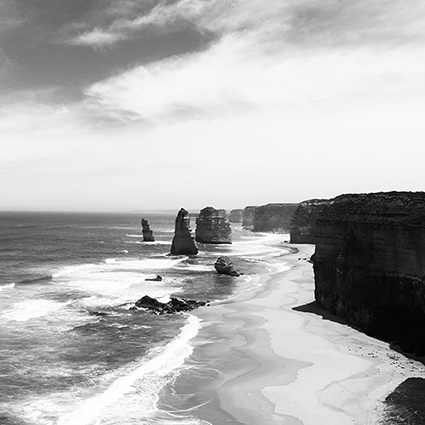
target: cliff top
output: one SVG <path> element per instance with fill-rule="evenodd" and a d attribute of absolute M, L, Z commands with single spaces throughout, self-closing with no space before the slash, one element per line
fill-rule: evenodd
<path fill-rule="evenodd" d="M 362 194 L 346 194 L 338 196 L 332 199 L 321 215 L 319 220 L 332 221 L 362 222 L 395 225 L 410 225 L 425 226 L 425 192 L 397 192 L 382 192 Z"/>

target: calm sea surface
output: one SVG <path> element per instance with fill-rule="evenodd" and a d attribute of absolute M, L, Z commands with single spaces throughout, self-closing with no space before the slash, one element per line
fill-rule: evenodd
<path fill-rule="evenodd" d="M 233 225 L 233 245 L 198 245 L 200 252 L 196 257 L 169 256 L 176 213 L 121 214 L 53 213 L 16 213 L 2 212 L 0 219 L 0 425 L 58 425 L 209 424 L 196 418 L 196 409 L 179 409 L 179 400 L 173 400 L 172 386 L 183 370 L 186 381 L 190 380 L 191 372 L 185 362 L 193 352 L 192 342 L 204 326 L 195 315 L 183 314 L 156 316 L 143 311 L 130 310 L 135 301 L 146 295 L 168 302 L 170 295 L 215 302 L 228 300 L 248 288 L 264 270 L 262 255 L 272 249 L 262 242 L 268 238 L 241 229 L 240 225 Z M 212 266 L 219 255 L 228 255 L 244 275 L 238 278 L 218 276 Z M 142 217 L 147 218 L 156 238 L 156 242 L 142 242 L 140 221 Z M 164 278 L 161 282 L 145 281 L 158 274 Z M 194 372 L 194 379 L 199 379 L 199 371 Z"/>

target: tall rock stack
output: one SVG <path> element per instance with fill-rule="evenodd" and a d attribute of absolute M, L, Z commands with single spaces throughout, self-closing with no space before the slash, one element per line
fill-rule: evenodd
<path fill-rule="evenodd" d="M 291 220 L 298 206 L 298 203 L 276 203 L 257 207 L 255 210 L 252 230 L 255 232 L 265 232 L 288 233 L 290 232 L 290 226 Z"/>
<path fill-rule="evenodd" d="M 325 208 L 317 222 L 316 247 L 314 258 L 315 290 L 316 300 L 324 307 L 334 313 L 345 317 L 350 324 L 357 326 L 370 334 L 399 344 L 404 350 L 425 355 L 425 192 L 381 192 L 366 194 L 349 194 L 336 197 Z"/>
<path fill-rule="evenodd" d="M 181 208 L 176 217 L 175 222 L 175 233 L 172 242 L 171 251 L 171 255 L 195 255 L 198 253 L 198 249 L 195 244 L 193 238 L 191 234 L 190 224 L 190 220 L 188 211 L 183 208 Z"/>
<path fill-rule="evenodd" d="M 315 244 L 316 222 L 325 207 L 330 201 L 326 199 L 312 199 L 301 202 L 298 206 L 291 220 L 290 227 L 290 242 L 297 244 Z"/>
<path fill-rule="evenodd" d="M 242 227 L 246 229 L 251 230 L 253 226 L 254 216 L 255 218 L 255 212 L 258 207 L 256 206 L 246 206 L 243 211 L 242 218 Z"/>
<path fill-rule="evenodd" d="M 230 211 L 229 216 L 229 221 L 232 223 L 242 223 L 243 221 L 243 209 L 234 209 Z"/>
<path fill-rule="evenodd" d="M 200 213 L 196 221 L 196 234 L 195 238 L 197 242 L 211 244 L 231 244 L 232 242 L 231 236 L 232 232 L 230 224 L 228 219 L 226 210 L 222 209 L 216 209 L 212 207 L 206 207 L 200 211 Z"/>
<path fill-rule="evenodd" d="M 142 229 L 143 241 L 146 242 L 150 242 L 155 241 L 155 239 L 153 235 L 153 231 L 151 230 L 149 225 L 148 220 L 147 220 L 143 218 L 141 221 Z"/>

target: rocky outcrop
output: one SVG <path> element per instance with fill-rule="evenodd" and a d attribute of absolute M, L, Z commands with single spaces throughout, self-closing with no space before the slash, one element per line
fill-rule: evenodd
<path fill-rule="evenodd" d="M 225 256 L 220 256 L 216 261 L 214 265 L 215 268 L 218 274 L 221 274 L 233 276 L 240 276 L 240 274 L 235 270 L 232 262 L 229 257 Z"/>
<path fill-rule="evenodd" d="M 144 242 L 148 242 L 155 241 L 155 239 L 153 235 L 153 231 L 151 230 L 149 225 L 148 220 L 147 220 L 143 218 L 141 221 L 142 228 L 143 240 Z"/>
<path fill-rule="evenodd" d="M 380 193 L 344 195 L 333 198 L 317 221 L 316 246 L 314 257 L 315 297 L 320 304 L 335 314 L 345 317 L 349 323 L 358 327 L 370 334 L 396 343 L 406 351 L 425 354 L 425 261 L 425 192 L 382 192 Z"/>
<path fill-rule="evenodd" d="M 231 244 L 232 242 L 231 236 L 232 232 L 230 224 L 228 219 L 226 210 L 222 209 L 216 209 L 212 207 L 206 207 L 200 211 L 200 213 L 196 221 L 196 227 L 195 240 L 200 243 L 223 244 Z"/>
<path fill-rule="evenodd" d="M 257 207 L 255 211 L 252 230 L 255 232 L 266 232 L 289 233 L 291 220 L 298 206 L 296 203 L 277 203 L 275 204 L 269 204 Z"/>
<path fill-rule="evenodd" d="M 243 221 L 243 209 L 234 209 L 230 211 L 229 216 L 229 221 L 232 223 L 242 223 Z"/>
<path fill-rule="evenodd" d="M 298 206 L 291 220 L 290 227 L 290 242 L 297 244 L 315 244 L 316 221 L 322 212 L 325 206 L 329 203 L 329 199 L 312 199 L 301 202 Z"/>
<path fill-rule="evenodd" d="M 243 228 L 250 230 L 252 229 L 254 220 L 255 212 L 258 207 L 256 206 L 248 206 L 244 208 L 242 216 L 242 224 Z"/>
<path fill-rule="evenodd" d="M 153 313 L 158 315 L 167 314 L 171 314 L 184 311 L 190 311 L 201 306 L 205 306 L 208 302 L 187 299 L 171 298 L 168 303 L 163 303 L 158 301 L 158 300 L 147 295 L 146 295 L 135 303 L 135 308 L 142 308 L 148 310 Z"/>
<path fill-rule="evenodd" d="M 195 255 L 198 253 L 198 249 L 195 244 L 194 240 L 191 234 L 190 224 L 190 220 L 188 211 L 183 208 L 181 208 L 176 217 L 175 222 L 175 231 L 174 236 L 172 242 L 171 251 L 171 255 Z"/>

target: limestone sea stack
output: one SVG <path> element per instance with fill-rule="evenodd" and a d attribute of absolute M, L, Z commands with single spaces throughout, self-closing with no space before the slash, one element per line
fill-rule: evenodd
<path fill-rule="evenodd" d="M 229 216 L 229 222 L 234 223 L 242 223 L 243 221 L 243 209 L 234 209 L 230 211 Z"/>
<path fill-rule="evenodd" d="M 246 206 L 243 211 L 242 218 L 242 227 L 246 229 L 250 230 L 252 229 L 254 220 L 255 212 L 258 207 L 256 206 Z"/>
<path fill-rule="evenodd" d="M 143 240 L 145 242 L 150 242 L 155 241 L 155 239 L 153 235 L 153 231 L 151 230 L 149 225 L 148 220 L 147 220 L 143 218 L 141 221 L 142 228 Z"/>
<path fill-rule="evenodd" d="M 171 255 L 195 255 L 198 253 L 198 249 L 195 244 L 194 240 L 191 234 L 190 223 L 190 219 L 188 211 L 183 208 L 181 208 L 176 217 L 175 222 L 175 231 L 174 236 L 172 242 L 171 251 Z"/>
<path fill-rule="evenodd" d="M 325 207 L 330 201 L 327 199 L 311 199 L 301 202 L 298 206 L 291 220 L 290 227 L 290 242 L 297 244 L 315 244 L 316 222 Z"/>
<path fill-rule="evenodd" d="M 398 344 L 406 351 L 425 355 L 425 192 L 382 192 L 366 194 L 349 194 L 336 197 L 324 209 L 316 224 L 316 248 L 314 256 L 315 296 L 318 302 L 333 313 L 345 317 L 349 323 L 362 329 L 369 334 Z"/>
<path fill-rule="evenodd" d="M 265 232 L 288 233 L 290 232 L 290 228 L 291 220 L 298 206 L 298 203 L 274 203 L 257 207 L 255 210 L 252 229 L 255 232 Z"/>
<path fill-rule="evenodd" d="M 230 223 L 228 219 L 226 210 L 222 209 L 216 209 L 212 207 L 207 207 L 202 209 L 196 221 L 196 229 L 195 238 L 196 242 L 211 244 L 231 244 L 232 242 L 231 235 L 232 237 L 232 232 Z"/>

